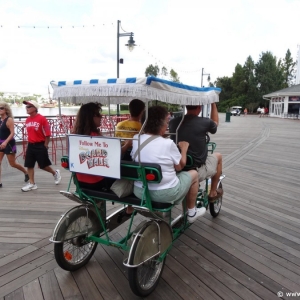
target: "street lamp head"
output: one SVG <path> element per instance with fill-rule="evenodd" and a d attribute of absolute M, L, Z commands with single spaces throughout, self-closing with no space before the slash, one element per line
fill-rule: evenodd
<path fill-rule="evenodd" d="M 130 37 L 128 41 L 128 42 L 129 43 L 124 45 L 127 46 L 130 52 L 131 51 L 132 51 L 136 45 L 134 40 L 133 39 L 133 34 L 131 31 L 130 36 Z"/>
<path fill-rule="evenodd" d="M 210 76 L 209 74 L 207 80 L 210 81 Z"/>

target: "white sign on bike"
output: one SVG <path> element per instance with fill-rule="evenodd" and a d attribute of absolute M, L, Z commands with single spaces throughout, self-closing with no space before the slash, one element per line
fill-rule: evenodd
<path fill-rule="evenodd" d="M 98 175 L 115 178 L 120 178 L 120 170 L 121 148 L 120 140 L 113 138 L 107 138 L 99 136 L 71 135 L 68 136 L 69 144 L 69 168 L 71 172 L 76 172 L 94 175 Z"/>

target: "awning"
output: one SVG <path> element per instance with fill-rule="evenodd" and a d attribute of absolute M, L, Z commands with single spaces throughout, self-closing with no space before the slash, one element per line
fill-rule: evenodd
<path fill-rule="evenodd" d="M 103 104 L 115 104 L 128 103 L 133 99 L 137 98 L 144 101 L 157 100 L 168 103 L 182 105 L 204 105 L 219 101 L 220 88 L 210 87 L 196 87 L 170 81 L 151 76 L 143 78 L 109 79 L 104 80 L 96 79 L 87 80 L 61 81 L 56 82 L 52 80 L 51 85 L 54 90 L 53 95 L 53 99 L 60 100 L 66 103 L 75 104 L 94 102 L 99 102 Z"/>

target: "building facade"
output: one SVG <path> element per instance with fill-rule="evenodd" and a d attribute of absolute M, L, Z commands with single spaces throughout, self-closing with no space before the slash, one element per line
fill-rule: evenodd
<path fill-rule="evenodd" d="M 274 117 L 289 118 L 300 118 L 300 84 L 298 84 L 263 96 L 264 99 L 270 101 L 269 106 L 269 115 Z"/>

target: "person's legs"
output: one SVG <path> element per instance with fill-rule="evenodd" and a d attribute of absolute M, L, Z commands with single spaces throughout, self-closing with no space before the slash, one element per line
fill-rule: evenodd
<path fill-rule="evenodd" d="M 33 145 L 29 144 L 28 145 L 26 152 L 25 161 L 24 165 L 27 169 L 28 176 L 29 178 L 27 185 L 26 185 L 20 189 L 24 192 L 27 192 L 32 190 L 36 190 L 37 188 L 34 178 L 34 168 L 36 160 L 34 152 L 34 148 Z"/>
<path fill-rule="evenodd" d="M 194 170 L 190 170 L 189 173 L 191 175 L 192 181 L 190 188 L 186 196 L 186 202 L 188 215 L 187 218 L 189 222 L 189 223 L 193 223 L 200 217 L 204 215 L 206 211 L 206 207 L 197 208 L 196 205 L 196 200 L 199 187 L 198 171 Z"/>
<path fill-rule="evenodd" d="M 61 179 L 60 171 L 57 169 L 58 170 L 54 170 L 49 166 L 47 166 L 42 169 L 43 170 L 52 174 L 54 178 L 54 181 L 56 185 L 60 183 Z"/>
<path fill-rule="evenodd" d="M 29 183 L 34 184 L 35 184 L 34 175 L 34 168 L 29 168 L 28 166 L 27 170 L 29 178 Z"/>
<path fill-rule="evenodd" d="M 206 160 L 206 163 L 198 169 L 199 183 L 208 178 L 211 178 L 211 188 L 210 192 L 208 196 L 210 198 L 217 197 L 215 196 L 219 195 L 217 191 L 217 187 L 219 179 L 222 173 L 222 155 L 219 153 L 214 152 L 213 154 L 209 154 Z"/>
<path fill-rule="evenodd" d="M 219 153 L 214 153 L 217 158 L 218 162 L 217 166 L 217 170 L 214 176 L 212 176 L 211 181 L 211 189 L 209 195 L 209 197 L 213 197 L 217 196 L 217 187 L 219 179 L 222 173 L 222 155 Z"/>
<path fill-rule="evenodd" d="M 54 176 L 55 175 L 55 171 L 49 166 L 47 166 L 41 169 L 43 170 L 50 173 Z"/>
<path fill-rule="evenodd" d="M 16 160 L 15 153 L 11 153 L 13 154 L 7 154 L 7 158 L 11 167 L 15 168 L 19 170 L 25 174 L 27 174 L 27 173 L 26 169 L 22 166 L 20 164 L 16 163 Z"/>
<path fill-rule="evenodd" d="M 2 161 L 4 156 L 4 152 L 0 152 L 0 184 L 1 186 L 0 187 L 2 187 L 1 173 L 1 169 Z"/>
<path fill-rule="evenodd" d="M 196 199 L 199 187 L 198 175 L 197 171 L 193 170 L 188 171 L 192 179 L 191 185 L 189 190 L 186 196 L 186 201 L 188 210 L 189 209 L 191 209 L 195 207 Z"/>
<path fill-rule="evenodd" d="M 60 172 L 61 171 L 52 169 L 51 165 L 51 161 L 50 161 L 47 148 L 42 144 L 37 146 L 35 152 L 36 150 L 36 159 L 40 168 L 45 171 L 50 173 L 53 175 L 55 184 L 59 184 L 61 180 L 61 177 Z"/>

